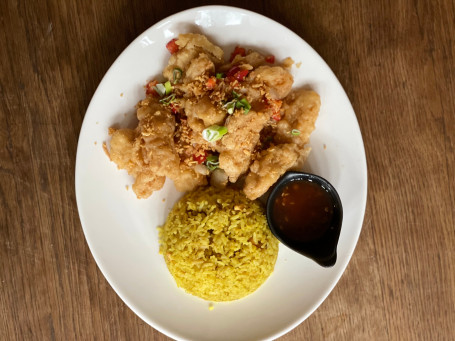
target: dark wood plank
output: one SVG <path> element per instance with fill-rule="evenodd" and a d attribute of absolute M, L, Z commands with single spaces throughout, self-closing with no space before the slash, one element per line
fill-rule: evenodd
<path fill-rule="evenodd" d="M 453 1 L 294 1 L 280 2 L 263 0 L 255 2 L 223 1 L 219 3 L 246 8 L 264 14 L 292 29 L 315 48 L 335 72 L 352 102 L 363 134 L 369 170 L 369 195 L 363 230 L 352 260 L 336 288 L 318 310 L 297 328 L 280 339 L 285 340 L 365 340 L 452 340 L 455 317 L 455 174 L 455 67 L 455 6 Z M 206 1 L 114 1 L 47 1 L 31 2 L 9 0 L 0 2 L 0 96 L 0 340 L 59 340 L 63 339 L 170 340 L 142 321 L 118 298 L 97 268 L 84 239 L 76 207 L 74 188 L 74 169 L 78 135 L 88 103 L 104 74 L 121 51 L 139 34 L 158 20 L 181 10 L 210 3 Z"/>

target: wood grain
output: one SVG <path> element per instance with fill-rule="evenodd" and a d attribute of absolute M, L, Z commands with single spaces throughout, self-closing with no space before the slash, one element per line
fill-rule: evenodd
<path fill-rule="evenodd" d="M 313 315 L 280 340 L 453 340 L 455 315 L 455 151 L 455 5 L 452 0 L 430 1 L 263 1 L 249 3 L 242 1 L 221 1 L 217 3 L 246 8 L 265 15 L 287 26 L 308 42 L 324 58 L 340 80 L 353 104 L 364 137 L 369 173 L 369 193 L 364 225 L 356 251 L 345 273 L 332 293 Z M 122 50 L 138 35 L 160 19 L 181 10 L 210 3 L 206 1 L 28 1 L 0 1 L 0 95 L 0 340 L 171 340 L 143 322 L 117 297 L 96 266 L 84 238 L 75 202 L 74 173 L 78 135 L 88 103 L 103 75 Z"/>

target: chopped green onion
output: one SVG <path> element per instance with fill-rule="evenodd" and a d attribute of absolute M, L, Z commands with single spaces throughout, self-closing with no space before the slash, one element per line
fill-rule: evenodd
<path fill-rule="evenodd" d="M 155 89 L 159 95 L 161 97 L 165 95 L 166 94 L 166 90 L 165 85 L 161 84 L 163 83 L 159 83 L 157 84 L 156 84 L 154 88 L 155 88 Z"/>
<path fill-rule="evenodd" d="M 171 94 L 171 95 L 165 97 L 159 100 L 159 102 L 165 105 L 169 105 L 171 103 L 176 101 L 175 94 Z"/>
<path fill-rule="evenodd" d="M 300 130 L 296 129 L 294 129 L 291 131 L 291 135 L 296 136 L 300 135 L 301 134 Z"/>
<path fill-rule="evenodd" d="M 209 142 L 213 142 L 218 140 L 222 138 L 228 131 L 226 127 L 224 126 L 213 125 L 203 130 L 202 135 L 202 136 L 205 140 Z"/>
<path fill-rule="evenodd" d="M 251 108 L 251 106 L 247 99 L 244 98 L 236 102 L 236 108 L 243 108 L 244 110 L 244 114 L 247 114 Z"/>
<path fill-rule="evenodd" d="M 222 73 L 216 73 L 216 77 L 217 79 L 221 79 L 224 78 L 224 74 Z"/>
<path fill-rule="evenodd" d="M 179 68 L 174 68 L 173 73 L 173 83 L 176 84 L 182 77 L 183 71 Z"/>
<path fill-rule="evenodd" d="M 162 97 L 165 95 L 169 95 L 172 91 L 172 86 L 170 82 L 168 81 L 163 84 L 161 83 L 156 84 L 154 88 L 156 90 L 160 97 Z M 161 100 L 160 101 L 161 103 Z"/>
<path fill-rule="evenodd" d="M 167 83 L 166 81 L 164 85 L 165 89 L 165 94 L 168 95 L 172 92 L 172 86 L 170 82 L 171 81 L 167 81 Z"/>
<path fill-rule="evenodd" d="M 235 96 L 233 97 L 237 99 L 240 98 L 241 95 L 234 91 L 232 91 L 232 95 Z"/>
<path fill-rule="evenodd" d="M 211 155 L 206 158 L 206 165 L 210 172 L 211 171 L 212 171 L 219 167 L 219 157 L 216 155 Z"/>
<path fill-rule="evenodd" d="M 236 108 L 243 108 L 244 110 L 244 114 L 246 114 L 250 111 L 251 107 L 251 106 L 247 99 L 245 98 L 240 99 L 241 95 L 238 93 L 234 91 L 232 91 L 232 95 L 234 96 L 234 99 L 229 102 L 225 103 L 223 107 L 227 110 L 228 114 L 233 114 Z"/>
<path fill-rule="evenodd" d="M 223 107 L 227 110 L 228 114 L 231 114 L 231 116 L 234 112 L 236 104 L 236 100 L 232 100 L 232 101 L 226 103 Z"/>

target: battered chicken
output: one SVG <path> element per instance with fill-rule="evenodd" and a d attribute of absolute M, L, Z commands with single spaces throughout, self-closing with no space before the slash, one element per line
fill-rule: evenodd
<path fill-rule="evenodd" d="M 244 193 L 249 199 L 253 200 L 264 194 L 279 178 L 282 175 L 295 164 L 299 157 L 299 152 L 295 144 L 283 144 L 271 147 L 261 153 L 260 158 L 253 163 L 250 168 L 250 171 L 245 180 Z"/>
<path fill-rule="evenodd" d="M 230 182 L 236 182 L 240 175 L 244 174 L 248 169 L 251 162 L 252 153 L 259 140 L 261 131 L 269 119 L 264 113 L 252 111 L 245 115 L 241 112 L 237 112 L 228 119 L 226 125 L 228 133 L 221 141 L 221 146 L 217 149 L 220 151 L 219 160 L 220 168 L 224 170 L 228 176 Z"/>
<path fill-rule="evenodd" d="M 190 82 L 195 80 L 199 77 L 205 74 L 214 73 L 215 69 L 215 65 L 206 53 L 200 53 L 199 56 L 191 61 L 188 68 L 185 73 L 184 82 Z"/>
<path fill-rule="evenodd" d="M 277 124 L 277 131 L 275 137 L 275 141 L 278 143 L 294 143 L 302 147 L 308 143 L 310 135 L 315 127 L 315 123 L 319 113 L 321 103 L 320 96 L 315 92 L 310 90 L 300 89 L 292 93 L 284 100 L 283 109 L 284 114 L 281 120 Z M 293 129 L 297 129 L 299 132 L 298 136 L 291 133 Z"/>
<path fill-rule="evenodd" d="M 131 129 L 120 129 L 116 130 L 111 127 L 109 134 L 112 136 L 110 144 L 110 151 L 109 155 L 111 160 L 116 163 L 119 169 L 125 169 L 129 174 L 133 175 L 137 175 L 137 165 L 135 161 L 135 156 L 138 152 L 138 146 L 134 143 L 137 135 L 135 131 Z"/>
<path fill-rule="evenodd" d="M 310 152 L 309 137 L 314 128 L 320 105 L 319 95 L 313 91 L 301 90 L 290 93 L 294 78 L 284 66 L 272 65 L 274 60 L 254 51 L 236 48 L 229 63 L 223 64 L 223 51 L 201 34 L 182 34 L 166 46 L 171 54 L 168 65 L 162 73 L 166 80 L 161 83 L 153 80 L 146 85 L 146 98 L 138 103 L 137 110 L 138 126 L 134 129 L 110 129 L 110 159 L 135 178 L 133 189 L 138 198 L 146 198 L 163 186 L 166 177 L 172 179 L 178 191 L 190 191 L 199 186 L 206 185 L 208 175 L 212 186 L 226 186 L 228 182 L 240 184 L 244 180 L 244 193 L 252 200 L 264 194 L 278 179 L 287 170 L 301 167 Z"/>
<path fill-rule="evenodd" d="M 156 103 L 145 100 L 139 104 L 139 108 L 137 114 L 140 118 L 138 126 L 134 131 L 130 129 L 111 129 L 112 136 L 110 154 L 111 160 L 117 164 L 118 168 L 127 170 L 129 174 L 133 175 L 136 179 L 133 185 L 133 190 L 136 194 L 138 198 L 145 198 L 151 195 L 153 191 L 161 189 L 164 183 L 166 175 L 172 178 L 176 176 L 180 161 L 178 156 L 174 149 L 174 142 L 172 137 L 175 129 L 175 119 L 170 112 L 162 107 L 157 107 L 161 110 L 156 111 L 153 109 L 157 109 Z"/>
<path fill-rule="evenodd" d="M 180 34 L 176 43 L 179 47 L 179 50 L 170 57 L 168 65 L 163 72 L 163 76 L 169 80 L 173 80 L 174 69 L 178 68 L 184 72 L 186 72 L 193 60 L 195 60 L 200 54 L 202 52 L 215 64 L 222 64 L 224 54 L 221 48 L 211 43 L 205 36 L 197 34 Z"/>
<path fill-rule="evenodd" d="M 207 179 L 205 175 L 198 173 L 192 168 L 184 164 L 180 164 L 179 171 L 175 177 L 171 177 L 177 190 L 183 192 L 190 191 L 194 189 L 199 186 L 206 185 L 207 183 Z"/>
<path fill-rule="evenodd" d="M 174 149 L 173 135 L 175 130 L 175 119 L 171 112 L 163 108 L 158 111 L 153 111 L 153 107 L 147 105 L 137 110 L 145 113 L 143 119 L 139 121 L 138 130 L 139 135 L 137 139 L 140 144 L 140 153 L 137 158 L 146 168 L 161 176 L 172 176 L 178 166 L 180 161 L 178 156 Z"/>
<path fill-rule="evenodd" d="M 153 192 L 161 189 L 164 185 L 166 177 L 164 176 L 159 176 L 151 171 L 146 171 L 138 174 L 135 180 L 135 183 L 131 186 L 136 195 L 138 199 L 144 198 L 148 198 Z"/>
<path fill-rule="evenodd" d="M 244 56 L 238 55 L 237 54 L 231 62 L 222 66 L 221 66 L 220 70 L 225 71 L 229 70 L 232 67 L 237 65 L 242 68 L 245 68 L 249 70 L 256 68 L 265 64 L 266 64 L 265 58 L 266 57 L 261 54 L 255 51 L 249 51 L 247 52 L 249 53 Z"/>
<path fill-rule="evenodd" d="M 252 71 L 248 77 L 250 80 L 254 80 L 262 82 L 266 85 L 271 98 L 274 99 L 281 99 L 287 96 L 291 90 L 293 82 L 293 77 L 288 71 L 283 68 L 279 66 L 269 67 L 271 66 L 261 66 L 256 69 Z"/>
<path fill-rule="evenodd" d="M 277 129 L 274 137 L 274 141 L 277 145 L 266 150 L 253 164 L 250 169 L 250 172 L 246 178 L 244 191 L 248 198 L 252 200 L 257 198 L 264 194 L 278 179 L 283 174 L 290 169 L 300 170 L 307 158 L 311 149 L 308 145 L 311 132 L 315 129 L 315 124 L 320 108 L 320 97 L 316 92 L 303 89 L 290 93 L 285 99 L 283 107 L 283 117 L 277 124 Z"/>
<path fill-rule="evenodd" d="M 211 102 L 208 96 L 205 96 L 200 99 L 196 100 L 186 100 L 185 105 L 185 112 L 188 118 L 188 124 L 195 132 L 200 133 L 207 127 L 216 124 L 220 125 L 224 122 L 227 114 L 226 111 L 218 108 Z"/>

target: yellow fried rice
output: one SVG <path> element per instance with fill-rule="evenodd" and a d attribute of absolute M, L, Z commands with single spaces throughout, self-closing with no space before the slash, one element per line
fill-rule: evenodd
<path fill-rule="evenodd" d="M 239 299 L 255 291 L 269 276 L 273 271 L 278 252 L 278 242 L 268 228 L 264 210 L 260 203 L 247 199 L 244 194 L 234 189 L 226 188 L 203 187 L 189 193 L 176 203 L 163 226 L 159 228 L 160 242 L 160 252 L 164 257 L 168 268 L 178 285 L 189 293 L 210 301 L 229 301 Z"/>

